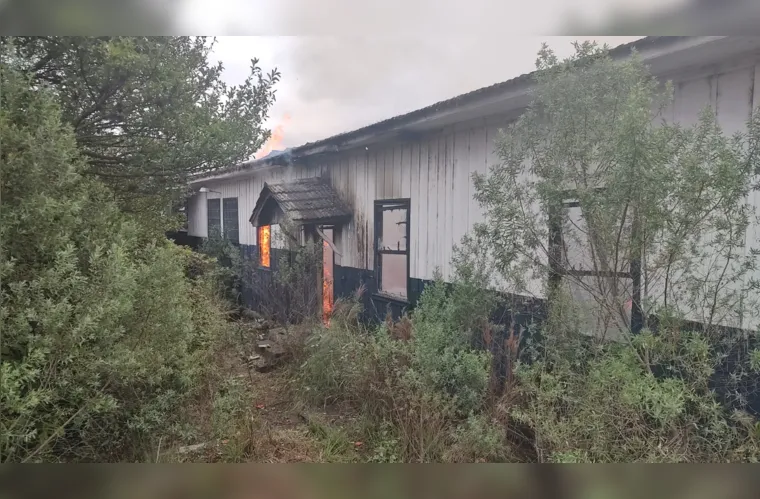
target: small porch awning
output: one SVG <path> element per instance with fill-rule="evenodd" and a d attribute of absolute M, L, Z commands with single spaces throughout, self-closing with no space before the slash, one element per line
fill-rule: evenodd
<path fill-rule="evenodd" d="M 319 177 L 312 177 L 289 182 L 273 183 L 265 183 L 257 201 L 249 222 L 255 227 L 279 223 L 280 217 L 284 217 L 292 222 L 303 225 L 308 224 L 327 225 L 344 223 L 350 220 L 352 213 L 350 209 L 340 198 L 329 182 Z"/>

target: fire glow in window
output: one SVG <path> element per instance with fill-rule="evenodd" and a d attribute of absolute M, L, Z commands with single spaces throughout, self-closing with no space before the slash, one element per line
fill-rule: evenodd
<path fill-rule="evenodd" d="M 258 229 L 259 261 L 261 267 L 269 268 L 270 266 L 271 242 L 270 244 L 271 226 L 267 225 L 268 226 L 260 226 Z"/>

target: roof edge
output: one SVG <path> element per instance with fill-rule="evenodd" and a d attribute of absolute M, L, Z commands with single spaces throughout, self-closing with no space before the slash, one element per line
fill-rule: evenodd
<path fill-rule="evenodd" d="M 192 180 L 190 185 L 211 180 L 222 180 L 236 177 L 251 172 L 292 165 L 295 160 L 312 155 L 334 152 L 355 147 L 363 141 L 373 137 L 401 131 L 406 127 L 448 114 L 466 106 L 487 105 L 489 99 L 502 99 L 510 97 L 512 91 L 515 97 L 526 94 L 532 85 L 536 70 L 508 80 L 462 94 L 407 113 L 395 116 L 372 124 L 288 149 L 288 154 L 271 158 L 266 157 L 247 161 Z M 629 56 L 634 49 L 645 59 L 667 55 L 675 51 L 698 46 L 725 38 L 724 36 L 649 36 L 611 48 L 609 52 L 613 58 L 623 58 Z"/>

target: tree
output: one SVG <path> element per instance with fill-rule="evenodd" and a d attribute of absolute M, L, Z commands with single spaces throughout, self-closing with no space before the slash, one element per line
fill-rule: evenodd
<path fill-rule="evenodd" d="M 182 422 L 182 409 L 208 363 L 207 346 L 224 332 L 225 321 L 204 280 L 187 278 L 185 264 L 194 261 L 191 253 L 143 229 L 142 222 L 120 211 L 110 190 L 97 179 L 85 174 L 88 170 L 69 124 L 63 124 L 56 96 L 48 89 L 36 86 L 20 73 L 3 65 L 0 83 L 0 152 L 2 203 L 0 214 L 0 461 L 80 460 L 105 461 L 142 459 L 153 438 L 175 438 Z"/>
<path fill-rule="evenodd" d="M 77 140 L 77 145 L 87 160 L 87 173 L 98 177 L 115 192 L 123 209 L 152 216 L 160 215 L 171 201 L 181 195 L 190 176 L 228 166 L 249 159 L 270 135 L 262 126 L 275 96 L 274 87 L 280 76 L 276 69 L 265 75 L 254 58 L 251 62 L 250 74 L 242 85 L 229 87 L 222 80 L 223 63 L 211 65 L 208 58 L 214 43 L 203 37 L 17 37 L 10 40 L 12 51 L 7 58 L 32 78 L 34 83 L 51 87 L 59 99 L 64 120 L 71 125 Z"/>
<path fill-rule="evenodd" d="M 606 49 L 589 43 L 576 46 L 576 55 L 562 62 L 545 46 L 539 55 L 534 100 L 527 112 L 505 130 L 497 146 L 501 161 L 486 175 L 475 175 L 476 197 L 484 209 L 486 221 L 474 227 L 476 236 L 485 243 L 503 284 L 522 293 L 544 285 L 553 304 L 570 301 L 577 328 L 603 335 L 637 331 L 648 316 L 668 309 L 682 317 L 687 315 L 711 327 L 718 324 L 739 326 L 757 310 L 758 284 L 752 276 L 757 266 L 757 254 L 745 252 L 745 233 L 757 214 L 747 202 L 753 173 L 759 171 L 760 116 L 755 115 L 748 121 L 746 132 L 726 138 L 709 107 L 693 127 L 663 121 L 660 114 L 672 99 L 669 84 L 662 88 L 636 55 L 624 61 L 612 61 Z"/>
<path fill-rule="evenodd" d="M 708 107 L 692 127 L 663 121 L 663 112 L 672 100 L 670 85 L 658 83 L 635 53 L 628 60 L 612 61 L 606 49 L 589 43 L 576 46 L 576 55 L 562 62 L 545 46 L 539 54 L 532 104 L 522 116 L 505 129 L 497 144 L 500 161 L 485 175 L 474 176 L 476 196 L 486 214 L 469 241 L 484 248 L 496 285 L 521 294 L 544 291 L 550 315 L 524 345 L 515 369 L 515 385 L 500 407 L 514 420 L 530 429 L 528 438 L 540 462 L 698 462 L 758 460 L 756 377 L 760 361 L 758 336 L 746 330 L 758 316 L 757 253 L 745 250 L 747 234 L 758 213 L 747 201 L 759 164 L 760 114 L 751 115 L 744 132 L 727 138 Z"/>

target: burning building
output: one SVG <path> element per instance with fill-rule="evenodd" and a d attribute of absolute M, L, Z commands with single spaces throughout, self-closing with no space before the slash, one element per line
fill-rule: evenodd
<path fill-rule="evenodd" d="M 210 227 L 225 226 L 231 216 L 239 226 L 239 243 L 248 257 L 259 259 L 258 273 L 274 272 L 279 256 L 290 249 L 274 237 L 285 217 L 300 228 L 295 239 L 302 243 L 310 236 L 322 240 L 324 269 L 320 284 L 323 319 L 328 322 L 334 297 L 349 296 L 363 284 L 365 289 L 364 311 L 382 320 L 389 308 L 394 316 L 414 305 L 424 286 L 432 280 L 438 268 L 443 279 L 451 278 L 453 248 L 474 225 L 485 218 L 481 208 L 473 197 L 472 174 L 488 172 L 488 166 L 499 161 L 494 142 L 503 128 L 516 119 L 530 102 L 533 77 L 528 74 L 456 97 L 407 114 L 287 150 L 274 152 L 283 133 L 278 128 L 256 159 L 192 180 L 191 187 L 196 193 L 188 203 L 189 235 L 206 238 Z M 760 37 L 648 37 L 611 50 L 613 58 L 626 58 L 634 48 L 656 76 L 673 80 L 676 91 L 667 119 L 692 124 L 705 104 L 713 105 L 725 130 L 740 130 L 759 101 L 757 77 L 760 73 Z M 545 298 L 545 283 L 538 278 L 528 279 L 526 290 L 514 290 L 516 303 L 525 304 L 525 309 L 509 311 L 516 317 L 531 316 Z M 226 199 L 237 199 L 228 210 L 219 208 Z M 642 305 L 626 306 L 628 314 Z M 760 196 L 749 201 L 760 207 Z M 745 319 L 745 327 L 757 327 Z"/>

